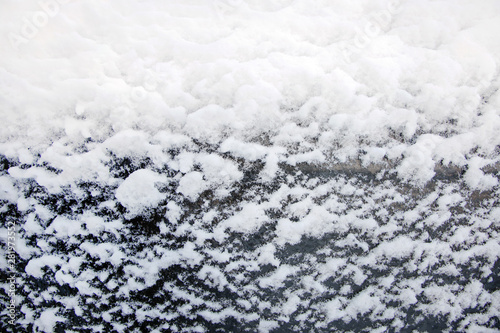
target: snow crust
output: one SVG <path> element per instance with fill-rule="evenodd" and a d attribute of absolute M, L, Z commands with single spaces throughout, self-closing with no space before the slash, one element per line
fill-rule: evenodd
<path fill-rule="evenodd" d="M 6 246 L 8 222 L 17 223 L 18 315 L 16 329 L 46 332 L 116 332 L 146 330 L 153 332 L 279 331 L 458 331 L 479 332 L 498 331 L 500 307 L 499 273 L 500 59 L 500 6 L 497 0 L 445 0 L 307 1 L 213 0 L 165 1 L 3 0 L 0 12 L 0 206 L 2 243 Z M 7 302 L 8 284 L 3 280 L 1 298 Z"/>

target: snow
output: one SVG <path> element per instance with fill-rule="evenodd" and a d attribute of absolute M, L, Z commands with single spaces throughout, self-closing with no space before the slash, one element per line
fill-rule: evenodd
<path fill-rule="evenodd" d="M 412 331 L 425 330 L 486 332 L 498 329 L 500 301 L 498 286 L 499 241 L 500 53 L 500 6 L 497 0 L 380 0 L 334 1 L 276 0 L 157 1 L 5 0 L 0 13 L 0 115 L 0 230 L 6 245 L 10 225 L 15 222 L 18 278 L 18 329 L 43 331 L 146 331 L 199 332 L 221 331 L 262 332 L 293 331 Z"/>
<path fill-rule="evenodd" d="M 16 202 L 18 198 L 17 190 L 16 189 L 11 179 L 7 178 L 9 177 L 2 176 L 1 178 L 0 176 L 0 200 L 5 200 L 9 202 Z"/>
<path fill-rule="evenodd" d="M 223 223 L 223 227 L 229 227 L 229 229 L 234 230 L 245 233 L 250 233 L 255 231 L 264 224 L 268 220 L 265 213 L 263 208 L 258 205 L 254 203 L 247 203 L 240 211 L 228 219 Z"/>
<path fill-rule="evenodd" d="M 155 208 L 164 197 L 155 186 L 156 183 L 166 180 L 163 176 L 150 170 L 142 169 L 134 172 L 124 180 L 122 184 L 117 189 L 115 195 L 119 203 L 126 207 L 130 215 L 133 216 L 137 215 L 147 208 Z"/>
<path fill-rule="evenodd" d="M 43 312 L 37 320 L 35 320 L 35 327 L 39 330 L 43 332 L 49 332 L 53 331 L 57 322 L 63 322 L 66 320 L 62 317 L 57 315 L 57 312 L 60 310 L 56 308 L 51 308 L 43 311 Z"/>
<path fill-rule="evenodd" d="M 182 178 L 179 182 L 179 187 L 177 188 L 177 192 L 181 193 L 192 201 L 195 201 L 201 192 L 203 192 L 209 185 L 204 181 L 202 173 L 198 172 L 190 172 L 182 177 Z"/>
<path fill-rule="evenodd" d="M 56 256 L 45 255 L 45 256 L 40 257 L 35 259 L 31 259 L 25 269 L 26 273 L 27 273 L 32 276 L 37 277 L 41 277 L 43 274 L 42 268 L 46 266 L 50 266 L 54 267 L 60 264 L 64 261 L 62 259 Z"/>

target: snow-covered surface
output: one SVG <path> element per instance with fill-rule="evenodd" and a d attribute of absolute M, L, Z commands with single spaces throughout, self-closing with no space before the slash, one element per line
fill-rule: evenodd
<path fill-rule="evenodd" d="M 144 0 L 3 0 L 0 5 L 0 203 L 2 242 L 6 242 L 8 220 L 18 225 L 16 249 L 18 254 L 18 331 L 114 332 L 137 331 L 165 332 L 246 331 L 252 332 L 409 331 L 498 331 L 500 324 L 500 209 L 499 205 L 500 127 L 500 3 L 496 0 L 358 0 L 354 1 L 258 0 L 170 1 Z M 8 302 L 5 279 L 0 296 Z"/>

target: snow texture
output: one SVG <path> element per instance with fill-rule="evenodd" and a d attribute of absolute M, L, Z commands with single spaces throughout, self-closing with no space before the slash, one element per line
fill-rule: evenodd
<path fill-rule="evenodd" d="M 3 0 L 0 7 L 0 230 L 2 247 L 0 299 L 8 305 L 7 226 L 16 223 L 16 322 L 10 325 L 6 307 L 0 308 L 1 332 L 500 332 L 500 80 L 500 3 L 496 0 L 357 0 L 353 1 L 259 0 L 170 1 L 148 0 Z"/>

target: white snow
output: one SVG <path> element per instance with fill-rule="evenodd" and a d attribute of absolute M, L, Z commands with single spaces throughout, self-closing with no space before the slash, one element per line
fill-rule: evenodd
<path fill-rule="evenodd" d="M 155 184 L 166 180 L 163 176 L 157 173 L 147 169 L 142 169 L 136 171 L 129 175 L 121 185 L 117 189 L 115 195 L 119 203 L 126 207 L 130 215 L 134 216 L 142 212 L 146 208 L 153 208 L 157 206 L 160 201 L 164 199 L 164 195 L 155 187 Z"/>
<path fill-rule="evenodd" d="M 499 294 L 496 276 L 499 257 L 500 76 L 500 6 L 498 0 L 362 0 L 352 1 L 260 0 L 168 1 L 4 0 L 0 12 L 0 213 L 6 224 L 16 222 L 16 250 L 22 262 L 19 323 L 42 332 L 52 332 L 58 323 L 67 331 L 137 330 L 143 323 L 152 331 L 204 332 L 208 321 L 219 329 L 232 319 L 246 331 L 343 331 L 351 323 L 373 323 L 379 326 L 358 328 L 365 331 L 418 330 L 433 317 L 449 330 L 487 332 L 498 324 Z M 71 326 L 67 308 L 75 311 L 80 327 Z M 101 315 L 92 310 L 104 304 L 107 310 Z M 135 313 L 137 324 L 122 319 Z M 7 238 L 6 225 L 0 231 Z"/>
<path fill-rule="evenodd" d="M 34 324 L 37 329 L 43 332 L 53 332 L 55 327 L 56 322 L 64 322 L 66 319 L 63 317 L 56 314 L 60 310 L 57 308 L 50 308 L 43 311 L 39 318 L 35 320 Z"/>
<path fill-rule="evenodd" d="M 207 182 L 203 178 L 203 174 L 199 172 L 190 172 L 182 177 L 179 183 L 179 187 L 177 188 L 177 192 L 181 193 L 192 201 L 195 201 L 201 192 L 203 192 L 208 186 Z"/>

